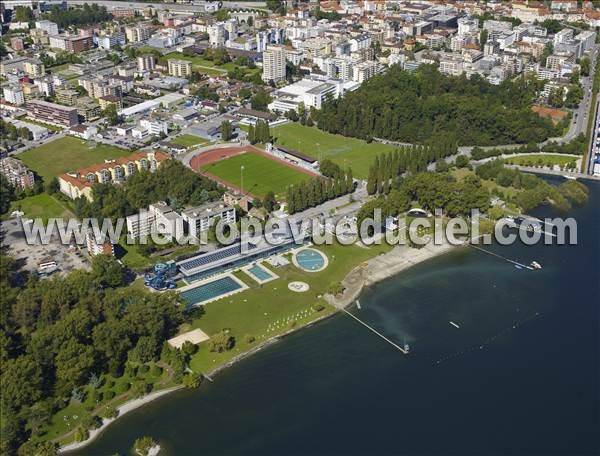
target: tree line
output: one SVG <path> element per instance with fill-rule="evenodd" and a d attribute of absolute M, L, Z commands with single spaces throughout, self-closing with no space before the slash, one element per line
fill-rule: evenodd
<path fill-rule="evenodd" d="M 352 172 L 349 168 L 345 173 L 339 174 L 333 177 L 324 178 L 317 177 L 303 181 L 298 184 L 289 186 L 286 193 L 286 199 L 288 206 L 288 213 L 293 214 L 318 205 L 335 198 L 352 192 L 354 188 Z"/>
<path fill-rule="evenodd" d="M 261 120 L 257 120 L 255 125 L 249 125 L 247 137 L 248 141 L 252 144 L 260 143 L 264 144 L 271 141 L 271 135 L 269 123 L 266 121 Z"/>
<path fill-rule="evenodd" d="M 64 10 L 57 6 L 52 7 L 51 11 L 45 15 L 46 18 L 57 24 L 61 28 L 65 28 L 71 25 L 83 25 L 92 24 L 110 21 L 114 17 L 107 10 L 106 6 L 100 6 L 95 3 L 91 5 L 85 3 L 82 8 L 71 8 Z"/>
<path fill-rule="evenodd" d="M 413 174 L 419 172 L 426 171 L 428 164 L 442 160 L 446 157 L 453 155 L 457 153 L 457 144 L 451 140 L 438 139 L 430 141 L 427 145 L 419 146 L 404 146 L 392 152 L 385 153 L 375 157 L 374 161 L 369 170 L 367 185 L 367 192 L 371 195 L 378 193 L 388 194 L 391 189 L 392 181 L 399 176 L 408 172 Z"/>
<path fill-rule="evenodd" d="M 318 127 L 331 133 L 360 138 L 369 141 L 374 137 L 422 145 L 430 138 L 451 138 L 461 145 L 489 145 L 540 142 L 558 133 L 552 123 L 531 111 L 532 101 L 536 93 L 536 82 L 529 79 L 507 80 L 496 86 L 477 75 L 468 78 L 464 75 L 455 77 L 441 74 L 434 65 L 422 65 L 415 73 L 405 71 L 395 64 L 384 74 L 371 78 L 357 90 L 346 94 L 343 98 L 326 100 L 318 114 Z"/>

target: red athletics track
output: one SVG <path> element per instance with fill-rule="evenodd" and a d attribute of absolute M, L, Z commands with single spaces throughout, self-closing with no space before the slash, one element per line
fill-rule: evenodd
<path fill-rule="evenodd" d="M 218 148 L 199 153 L 190 159 L 190 166 L 193 170 L 210 178 L 220 183 L 225 186 L 239 191 L 240 188 L 215 176 L 210 173 L 201 170 L 202 166 L 248 152 L 257 154 L 277 162 L 284 166 L 288 167 L 302 173 L 312 177 L 317 177 L 319 175 L 301 167 L 296 166 L 291 163 L 273 156 L 267 153 L 262 150 L 252 146 L 237 146 L 239 147 Z M 251 196 L 256 197 L 255 195 L 248 194 Z"/>

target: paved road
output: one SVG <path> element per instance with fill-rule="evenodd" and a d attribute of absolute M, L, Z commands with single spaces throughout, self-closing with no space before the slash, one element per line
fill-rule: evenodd
<path fill-rule="evenodd" d="M 597 100 L 596 106 L 593 114 L 595 117 L 594 124 L 592 128 L 592 136 L 589 145 L 588 144 L 587 158 L 583 172 L 586 174 L 593 174 L 594 170 L 595 150 L 595 146 L 600 130 L 600 100 Z"/>
<path fill-rule="evenodd" d="M 108 9 L 134 7 L 141 8 L 150 7 L 163 10 L 167 10 L 177 12 L 204 12 L 204 5 L 200 4 L 196 5 L 188 4 L 164 3 L 157 3 L 135 2 L 108 0 L 78 0 L 67 0 L 68 4 L 77 5 L 82 5 L 85 3 L 96 3 L 102 6 L 106 6 Z M 256 8 L 266 8 L 266 2 L 262 1 L 234 2 L 236 1 L 223 1 L 223 7 L 233 9 Z"/>

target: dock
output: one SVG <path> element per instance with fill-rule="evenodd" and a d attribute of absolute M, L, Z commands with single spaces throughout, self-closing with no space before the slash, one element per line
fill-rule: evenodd
<path fill-rule="evenodd" d="M 372 327 L 345 309 L 342 308 L 341 310 L 372 332 L 384 340 L 398 350 L 407 356 L 409 352 L 392 341 L 380 333 Z"/>

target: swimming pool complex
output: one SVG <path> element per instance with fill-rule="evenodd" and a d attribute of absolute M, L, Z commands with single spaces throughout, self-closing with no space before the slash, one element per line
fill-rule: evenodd
<path fill-rule="evenodd" d="M 202 304 L 227 294 L 240 290 L 244 287 L 230 276 L 226 276 L 216 280 L 203 284 L 191 289 L 181 292 L 181 297 L 187 300 L 192 305 Z"/>
<path fill-rule="evenodd" d="M 327 266 L 328 262 L 326 256 L 320 252 L 314 249 L 307 248 L 297 252 L 294 258 L 296 266 L 297 266 L 306 271 L 311 272 L 315 272 L 323 270 Z"/>

